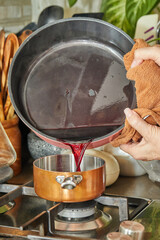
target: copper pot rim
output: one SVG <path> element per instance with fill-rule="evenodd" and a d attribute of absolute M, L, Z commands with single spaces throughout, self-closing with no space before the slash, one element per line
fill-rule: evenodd
<path fill-rule="evenodd" d="M 103 162 L 102 166 L 88 170 L 82 171 L 75 171 L 71 172 L 67 171 L 56 171 L 52 170 L 44 169 L 35 165 L 37 162 L 41 160 L 49 157 L 62 156 L 62 155 L 65 156 L 72 155 L 70 154 L 60 154 L 58 155 L 51 155 L 44 157 L 39 158 L 35 160 L 34 159 L 33 165 L 34 169 L 48 173 L 64 174 L 76 174 L 74 173 L 78 174 L 87 173 L 85 172 L 89 173 L 97 170 L 98 169 L 105 167 L 105 161 L 101 158 L 93 156 L 88 156 L 86 157 L 92 158 L 101 159 L 99 160 Z M 54 159 L 53 160 L 54 162 Z"/>

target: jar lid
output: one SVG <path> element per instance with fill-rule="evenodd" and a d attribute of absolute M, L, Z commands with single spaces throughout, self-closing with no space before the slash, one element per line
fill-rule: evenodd
<path fill-rule="evenodd" d="M 135 240 L 141 240 L 143 236 L 144 230 L 145 229 L 143 225 L 141 223 L 134 221 L 124 221 L 120 224 L 119 231 L 125 234 L 127 234 L 131 236 L 133 236 L 131 237 Z"/>
<path fill-rule="evenodd" d="M 120 232 L 110 232 L 112 233 L 107 234 L 107 240 L 132 240 L 132 238 L 131 237 Z"/>

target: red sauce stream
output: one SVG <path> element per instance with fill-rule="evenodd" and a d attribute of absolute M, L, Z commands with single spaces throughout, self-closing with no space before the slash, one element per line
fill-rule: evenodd
<path fill-rule="evenodd" d="M 90 141 L 84 143 L 78 144 L 74 144 L 64 143 L 69 146 L 70 146 L 71 149 L 75 159 L 76 167 L 76 171 L 81 171 L 81 168 L 80 167 L 82 159 L 84 155 L 85 151 L 89 144 L 90 144 L 91 140 L 88 140 Z"/>

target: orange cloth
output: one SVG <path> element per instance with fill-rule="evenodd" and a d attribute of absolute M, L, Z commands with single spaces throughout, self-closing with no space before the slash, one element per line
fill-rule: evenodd
<path fill-rule="evenodd" d="M 136 94 L 137 102 L 137 108 L 133 110 L 138 113 L 141 118 L 143 118 L 148 115 L 150 115 L 145 121 L 153 125 L 160 125 L 160 67 L 152 60 L 145 60 L 139 65 L 133 68 L 130 68 L 132 62 L 134 57 L 134 51 L 139 48 L 148 47 L 150 46 L 143 40 L 141 39 L 136 39 L 133 47 L 131 51 L 127 53 L 124 57 L 124 64 L 127 71 L 127 78 L 135 81 Z M 115 147 L 117 147 L 122 144 L 125 144 L 131 141 L 137 142 L 141 139 L 141 135 L 134 129 L 130 126 L 127 120 L 125 120 L 125 125 L 121 132 L 119 136 L 110 143 Z"/>

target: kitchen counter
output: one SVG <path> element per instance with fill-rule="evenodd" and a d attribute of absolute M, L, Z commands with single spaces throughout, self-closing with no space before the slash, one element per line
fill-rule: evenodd
<path fill-rule="evenodd" d="M 136 177 L 122 177 L 120 176 L 116 182 L 112 185 L 109 187 L 107 187 L 105 192 L 109 194 L 115 194 L 123 196 L 136 197 L 147 198 L 155 200 L 160 200 L 160 185 L 156 184 L 158 183 L 153 182 L 149 179 L 147 174 L 142 176 Z"/>
<path fill-rule="evenodd" d="M 138 197 L 151 199 L 156 200 L 160 200 L 160 185 L 151 181 L 148 177 L 147 173 L 146 175 L 141 176 L 137 177 L 125 177 L 119 176 L 119 177 L 115 183 L 108 187 L 106 187 L 105 193 L 116 195 L 132 197 Z M 9 179 L 8 183 L 18 184 L 22 184 L 33 179 L 33 177 L 32 170 L 33 172 L 32 164 L 33 160 L 31 158 L 24 167 L 23 165 L 22 171 L 19 175 L 14 177 L 10 180 Z"/>

